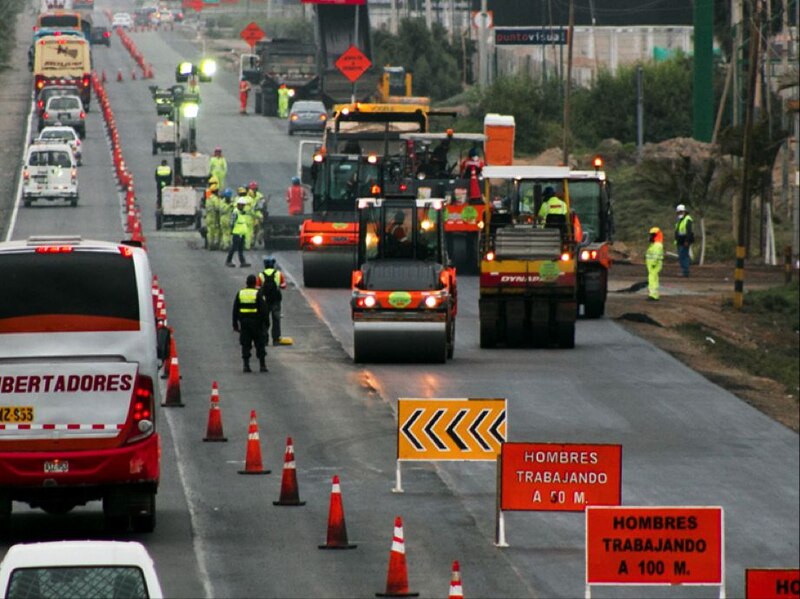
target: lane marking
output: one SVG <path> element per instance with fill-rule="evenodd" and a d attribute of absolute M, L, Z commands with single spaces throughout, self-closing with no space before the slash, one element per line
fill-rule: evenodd
<path fill-rule="evenodd" d="M 5 239 L 6 242 L 11 240 L 15 226 L 22 196 L 23 179 L 21 171 L 17 173 L 18 178 L 15 198 L 8 229 Z M 24 160 L 29 144 L 33 119 L 33 113 L 35 105 L 35 99 L 32 97 L 27 121 L 20 164 L 24 164 Z"/>

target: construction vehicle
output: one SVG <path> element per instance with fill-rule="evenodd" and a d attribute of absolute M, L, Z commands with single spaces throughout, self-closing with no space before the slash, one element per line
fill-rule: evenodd
<path fill-rule="evenodd" d="M 422 361 L 445 362 L 454 355 L 457 301 L 455 268 L 449 267 L 443 232 L 443 199 L 420 200 L 397 195 L 378 198 L 359 198 L 357 202 L 359 222 L 357 265 L 352 274 L 352 297 L 351 302 L 354 336 L 354 359 L 356 363 L 382 361 Z"/>
<path fill-rule="evenodd" d="M 604 315 L 608 284 L 608 275 L 611 265 L 609 246 L 613 239 L 614 228 L 611 192 L 611 184 L 602 168 L 603 164 L 602 159 L 597 157 L 594 161 L 595 170 L 578 171 L 574 170 L 570 172 L 569 183 L 571 206 L 579 218 L 584 236 L 578 248 L 578 262 L 577 267 L 578 285 L 577 298 L 579 315 L 588 318 L 598 318 Z"/>
<path fill-rule="evenodd" d="M 383 72 L 380 79 L 378 100 L 382 102 L 391 102 L 390 98 L 403 97 L 408 97 L 412 96 L 413 76 L 411 72 L 400 66 L 391 66 L 387 65 L 383 67 Z"/>
<path fill-rule="evenodd" d="M 498 345 L 543 347 L 557 345 L 563 348 L 574 348 L 577 307 L 576 245 L 570 215 L 550 215 L 545 223 L 539 223 L 537 216 L 547 188 L 552 187 L 570 209 L 569 167 L 492 166 L 483 169 L 486 187 L 484 221 L 483 254 L 481 262 L 479 306 L 480 322 L 480 347 L 493 348 Z"/>
<path fill-rule="evenodd" d="M 401 191 L 400 171 L 387 157 L 401 157 L 404 142 L 400 139 L 401 132 L 426 131 L 428 126 L 428 106 L 405 104 L 368 104 L 354 103 L 336 106 L 325 133 L 322 149 L 314 155 L 311 173 L 312 203 L 313 214 L 303 222 L 300 231 L 300 246 L 302 251 L 304 284 L 309 287 L 348 286 L 355 258 L 357 238 L 356 200 L 359 195 L 373 195 L 372 186 L 377 185 L 377 193 L 386 193 L 385 184 L 395 182 L 395 191 Z"/>
<path fill-rule="evenodd" d="M 267 116 L 278 116 L 278 89 L 285 85 L 293 102 L 301 99 L 316 100 L 320 98 L 320 79 L 317 61 L 317 48 L 315 44 L 289 39 L 275 38 L 257 42 L 255 46 L 255 54 L 243 54 L 240 58 L 240 77 L 243 77 L 254 86 L 255 112 Z"/>

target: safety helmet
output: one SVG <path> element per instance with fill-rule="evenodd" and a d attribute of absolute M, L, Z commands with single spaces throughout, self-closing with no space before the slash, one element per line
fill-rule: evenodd
<path fill-rule="evenodd" d="M 230 188 L 225 188 L 222 193 L 222 197 L 229 199 L 232 198 L 233 194 L 233 190 Z"/>
<path fill-rule="evenodd" d="M 245 187 L 241 186 L 237 188 L 237 191 L 238 195 L 243 195 L 247 193 L 247 191 Z"/>
<path fill-rule="evenodd" d="M 264 256 L 263 259 L 263 263 L 265 268 L 271 268 L 275 267 L 276 263 L 276 259 L 272 256 Z"/>
<path fill-rule="evenodd" d="M 248 201 L 246 197 L 240 196 L 237 200 L 237 205 L 247 205 Z"/>
<path fill-rule="evenodd" d="M 291 183 L 294 185 L 299 185 L 300 183 L 300 178 L 296 176 L 294 176 L 293 178 L 292 176 Z"/>
<path fill-rule="evenodd" d="M 248 186 L 250 190 L 257 190 L 259 186 L 257 182 L 255 180 L 251 180 Z"/>
<path fill-rule="evenodd" d="M 474 147 L 469 150 L 469 156 L 473 158 L 477 158 L 479 154 L 477 148 Z"/>
<path fill-rule="evenodd" d="M 214 152 L 215 155 L 220 154 L 221 154 L 222 150 L 220 146 L 216 146 L 218 147 L 215 147 Z"/>
<path fill-rule="evenodd" d="M 555 190 L 552 186 L 548 186 L 544 189 L 543 193 L 547 200 L 548 199 L 554 195 L 555 195 Z"/>
<path fill-rule="evenodd" d="M 652 234 L 650 235 L 661 233 L 661 231 L 659 227 L 653 227 L 649 230 L 649 234 Z"/>
<path fill-rule="evenodd" d="M 676 206 L 676 212 L 680 213 L 681 212 L 686 212 L 686 208 L 684 204 L 680 204 Z"/>

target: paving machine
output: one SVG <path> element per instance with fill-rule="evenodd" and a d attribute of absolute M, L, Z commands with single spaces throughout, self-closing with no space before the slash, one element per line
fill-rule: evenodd
<path fill-rule="evenodd" d="M 351 303 L 354 332 L 354 362 L 405 361 L 445 362 L 454 355 L 457 302 L 455 269 L 448 265 L 443 228 L 444 199 L 416 199 L 400 196 L 388 196 L 379 198 L 358 198 L 358 240 L 357 265 L 352 274 L 352 296 Z"/>
<path fill-rule="evenodd" d="M 611 191 L 611 185 L 602 168 L 602 159 L 595 157 L 595 170 L 579 171 L 570 171 L 569 186 L 571 206 L 580 220 L 583 233 L 583 237 L 578 248 L 578 262 L 577 266 L 578 284 L 577 298 L 579 315 L 588 318 L 598 318 L 604 315 L 608 283 L 608 275 L 611 265 L 609 246 L 613 239 L 614 230 Z"/>
<path fill-rule="evenodd" d="M 480 347 L 492 348 L 498 345 L 544 347 L 554 345 L 564 348 L 573 348 L 577 313 L 576 245 L 571 220 L 568 215 L 552 215 L 542 224 L 537 217 L 546 189 L 550 187 L 570 207 L 569 180 L 570 171 L 568 167 L 496 166 L 484 168 L 486 209 L 480 279 L 479 311 L 480 317 Z"/>
<path fill-rule="evenodd" d="M 428 124 L 428 107 L 420 105 L 368 104 L 354 103 L 336 106 L 325 133 L 322 149 L 314 155 L 311 171 L 312 204 L 313 214 L 302 223 L 300 231 L 300 246 L 302 251 L 304 284 L 308 287 L 347 287 L 355 260 L 357 233 L 356 202 L 357 197 L 386 193 L 385 184 L 395 179 L 399 191 L 401 173 L 398 166 L 390 167 L 390 157 L 400 158 L 404 142 L 399 138 L 402 132 L 426 131 Z"/>

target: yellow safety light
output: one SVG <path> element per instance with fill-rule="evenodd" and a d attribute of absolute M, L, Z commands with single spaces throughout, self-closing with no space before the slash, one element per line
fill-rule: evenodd
<path fill-rule="evenodd" d="M 190 76 L 195 75 L 195 66 L 190 62 L 180 62 L 176 68 L 176 82 L 186 82 Z"/>
<path fill-rule="evenodd" d="M 291 88 L 289 88 L 288 91 L 288 96 L 291 98 L 295 96 L 295 90 Z"/>
<path fill-rule="evenodd" d="M 428 219 L 425 219 L 420 222 L 420 226 L 423 231 L 428 231 L 433 230 L 434 226 L 432 221 Z"/>
<path fill-rule="evenodd" d="M 603 167 L 603 161 L 602 157 L 598 156 L 596 156 L 593 160 L 593 165 L 596 171 Z"/>
<path fill-rule="evenodd" d="M 217 65 L 215 60 L 210 58 L 205 58 L 201 60 L 199 67 L 199 71 L 200 81 L 205 82 L 211 81 L 212 78 L 215 74 L 217 69 Z"/>
<path fill-rule="evenodd" d="M 199 110 L 199 105 L 195 102 L 185 102 L 181 107 L 182 115 L 186 118 L 192 119 L 197 117 Z"/>

